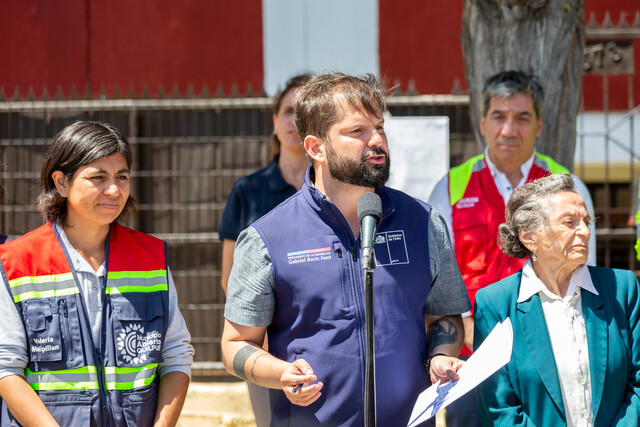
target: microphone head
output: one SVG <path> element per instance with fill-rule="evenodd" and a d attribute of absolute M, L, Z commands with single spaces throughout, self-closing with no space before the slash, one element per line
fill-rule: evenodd
<path fill-rule="evenodd" d="M 380 197 L 375 193 L 369 192 L 364 194 L 359 198 L 358 205 L 358 218 L 361 223 L 364 217 L 370 215 L 376 218 L 376 225 L 379 224 L 382 217 L 382 205 Z"/>

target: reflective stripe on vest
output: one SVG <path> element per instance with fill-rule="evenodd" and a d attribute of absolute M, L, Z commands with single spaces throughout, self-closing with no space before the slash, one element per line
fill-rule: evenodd
<path fill-rule="evenodd" d="M 98 389 L 99 385 L 96 367 L 89 366 L 80 368 L 67 370 L 34 372 L 27 368 L 25 371 L 27 383 L 35 390 L 79 390 Z M 150 385 L 155 379 L 157 371 L 157 364 L 150 364 L 142 367 L 105 367 L 106 386 L 108 390 L 129 390 Z"/>
<path fill-rule="evenodd" d="M 76 285 L 72 272 L 54 275 L 40 276 L 30 276 L 17 278 L 9 281 L 9 285 L 15 303 L 31 299 L 40 299 L 77 294 L 79 291 Z"/>
<path fill-rule="evenodd" d="M 156 270 L 152 271 L 127 271 L 109 272 L 108 277 L 107 286 L 105 290 L 106 294 L 115 294 L 139 292 L 142 293 L 151 293 L 161 291 L 168 291 L 168 285 L 166 277 L 166 270 Z"/>
<path fill-rule="evenodd" d="M 483 154 L 472 157 L 467 161 L 460 165 L 450 169 L 449 174 L 449 190 L 451 207 L 453 206 L 463 197 L 468 183 L 471 177 L 472 173 L 480 170 L 485 166 L 484 159 L 484 154 Z"/>
<path fill-rule="evenodd" d="M 452 207 L 463 197 L 472 174 L 481 170 L 485 167 L 484 154 L 480 154 L 471 158 L 467 161 L 460 165 L 450 169 L 449 176 L 449 185 L 450 203 Z M 535 153 L 534 161 L 536 165 L 552 174 L 565 173 L 571 173 L 568 169 L 558 163 L 550 157 L 539 153 Z"/>
<path fill-rule="evenodd" d="M 99 385 L 96 367 L 92 366 L 80 367 L 82 368 L 54 371 L 44 371 L 34 372 L 27 368 L 25 370 L 26 380 L 34 390 L 77 390 L 98 389 Z"/>
<path fill-rule="evenodd" d="M 570 173 L 569 169 L 563 166 L 558 163 L 552 158 L 548 156 L 538 153 L 536 153 L 537 160 L 540 160 L 541 162 L 537 161 L 536 164 L 540 167 L 548 171 L 552 174 L 566 173 Z"/>
<path fill-rule="evenodd" d="M 16 303 L 30 299 L 44 299 L 60 296 L 79 294 L 72 272 L 55 275 L 21 277 L 9 281 L 13 299 Z M 98 389 L 99 385 L 96 367 L 92 366 L 85 366 L 77 369 L 33 372 L 26 367 L 25 372 L 29 385 L 35 390 L 75 390 Z M 166 270 L 152 270 L 150 271 L 129 271 L 109 272 L 106 290 L 106 294 L 138 293 L 150 293 L 169 290 L 166 275 Z M 129 390 L 150 385 L 156 378 L 157 364 L 153 363 L 138 367 L 105 367 L 106 390 Z"/>
<path fill-rule="evenodd" d="M 106 386 L 108 390 L 129 390 L 150 385 L 155 380 L 157 369 L 157 364 L 150 364 L 140 367 L 106 367 L 105 370 Z"/>

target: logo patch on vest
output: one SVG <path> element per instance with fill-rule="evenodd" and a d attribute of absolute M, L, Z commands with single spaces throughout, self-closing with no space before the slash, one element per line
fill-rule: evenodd
<path fill-rule="evenodd" d="M 117 339 L 117 347 L 121 354 L 123 359 L 128 363 L 132 362 L 135 364 L 141 363 L 147 360 L 147 354 L 156 351 L 161 351 L 162 347 L 162 337 L 159 331 L 150 331 L 145 334 L 145 330 L 143 326 L 139 324 L 130 324 L 124 328 L 124 331 L 120 333 Z"/>
<path fill-rule="evenodd" d="M 332 259 L 330 247 L 324 247 L 322 248 L 310 249 L 287 253 L 288 264 L 294 264 L 312 262 L 324 261 Z"/>
<path fill-rule="evenodd" d="M 378 233 L 375 240 L 375 249 L 376 266 L 387 266 L 401 264 L 408 264 L 409 260 L 405 237 L 403 230 L 397 230 Z"/>
<path fill-rule="evenodd" d="M 466 197 L 461 199 L 455 205 L 457 209 L 471 208 L 475 206 L 479 201 L 479 197 Z"/>

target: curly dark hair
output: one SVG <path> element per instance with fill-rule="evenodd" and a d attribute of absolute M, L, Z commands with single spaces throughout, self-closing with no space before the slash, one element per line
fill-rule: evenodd
<path fill-rule="evenodd" d="M 506 221 L 498 227 L 498 242 L 505 254 L 518 258 L 525 258 L 533 253 L 519 240 L 519 231 L 541 231 L 548 222 L 548 214 L 544 203 L 547 198 L 559 192 L 568 191 L 578 194 L 573 180 L 570 174 L 555 174 L 532 181 L 516 188 L 508 201 L 505 213 Z"/>

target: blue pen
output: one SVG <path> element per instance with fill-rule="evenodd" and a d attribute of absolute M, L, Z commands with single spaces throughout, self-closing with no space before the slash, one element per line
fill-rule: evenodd
<path fill-rule="evenodd" d="M 292 392 L 294 393 L 298 393 L 296 392 L 298 391 L 302 388 L 303 384 L 299 384 L 295 386 L 292 388 Z"/>

